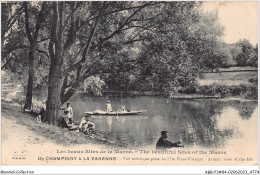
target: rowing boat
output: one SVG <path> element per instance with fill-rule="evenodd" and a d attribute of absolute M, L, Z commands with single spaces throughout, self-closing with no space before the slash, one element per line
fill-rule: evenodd
<path fill-rule="evenodd" d="M 85 114 L 96 115 L 137 115 L 142 113 L 147 112 L 147 110 L 133 111 L 121 111 L 109 112 L 98 110 L 94 110 L 96 111 L 85 112 Z"/>

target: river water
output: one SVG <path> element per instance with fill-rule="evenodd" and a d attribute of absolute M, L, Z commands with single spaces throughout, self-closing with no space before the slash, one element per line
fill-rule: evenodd
<path fill-rule="evenodd" d="M 114 111 L 117 111 L 121 105 L 124 105 L 131 110 L 149 110 L 146 113 L 132 116 L 92 116 L 91 121 L 96 124 L 96 129 L 105 131 L 111 139 L 122 142 L 130 147 L 135 146 L 139 147 L 148 146 L 153 147 L 160 136 L 160 132 L 163 130 L 168 130 L 168 140 L 175 141 L 180 141 L 187 147 L 204 147 L 211 148 L 224 146 L 227 140 L 244 137 L 246 128 L 250 128 L 253 122 L 249 122 L 253 118 L 257 118 L 257 101 L 223 100 L 170 100 L 163 97 L 145 96 L 122 96 L 88 97 L 77 95 L 70 99 L 74 114 L 74 120 L 78 121 L 84 116 L 84 112 L 96 110 L 106 110 L 106 101 L 110 100 Z"/>

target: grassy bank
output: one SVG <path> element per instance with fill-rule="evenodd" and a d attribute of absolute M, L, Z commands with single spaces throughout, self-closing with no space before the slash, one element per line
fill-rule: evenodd
<path fill-rule="evenodd" d="M 258 96 L 258 87 L 255 85 L 248 85 L 230 86 L 213 84 L 211 85 L 200 86 L 196 88 L 196 94 L 209 96 L 208 95 L 214 96 L 227 97 L 238 97 L 246 99 L 255 100 L 257 100 Z"/>
<path fill-rule="evenodd" d="M 33 116 L 29 114 L 23 114 L 18 107 L 13 105 L 10 103 L 6 103 L 2 102 L 1 107 L 1 115 L 8 118 L 15 119 L 17 123 L 25 126 L 30 130 L 31 130 L 38 135 L 42 136 L 49 139 L 55 143 L 65 145 L 85 144 L 89 143 L 94 144 L 104 145 L 106 147 L 121 147 L 121 148 L 125 147 L 122 143 L 113 142 L 107 139 L 97 138 L 93 136 L 88 136 L 82 133 L 77 132 L 73 131 L 69 131 L 65 128 L 61 128 L 45 123 L 38 123 L 34 120 L 34 116 Z"/>

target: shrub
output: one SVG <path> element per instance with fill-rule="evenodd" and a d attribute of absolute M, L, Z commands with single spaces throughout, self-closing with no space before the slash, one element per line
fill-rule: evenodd
<path fill-rule="evenodd" d="M 184 87 L 178 91 L 179 93 L 192 94 L 196 93 L 196 88 L 193 86 L 188 86 Z"/>
<path fill-rule="evenodd" d="M 255 76 L 250 78 L 247 80 L 251 83 L 257 84 L 258 82 L 258 78 L 259 77 Z"/>
<path fill-rule="evenodd" d="M 233 97 L 237 96 L 242 97 L 248 99 L 252 99 L 256 100 L 258 95 L 257 94 L 258 90 L 257 86 L 248 86 L 244 85 L 234 86 L 226 86 L 214 84 L 213 85 L 209 85 L 199 86 L 196 88 L 196 93 L 201 95 L 214 96 L 229 97 Z"/>

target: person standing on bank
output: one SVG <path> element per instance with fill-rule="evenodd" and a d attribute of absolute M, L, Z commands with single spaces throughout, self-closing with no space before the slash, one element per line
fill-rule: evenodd
<path fill-rule="evenodd" d="M 178 145 L 182 143 L 179 141 L 174 143 L 167 140 L 166 140 L 168 136 L 168 132 L 166 131 L 161 131 L 161 136 L 157 142 L 156 145 L 156 149 L 167 150 L 165 149 L 176 147 L 185 147 L 182 145 Z"/>
<path fill-rule="evenodd" d="M 107 109 L 107 113 L 110 112 L 112 112 L 112 107 L 110 101 L 108 100 L 106 105 Z"/>
<path fill-rule="evenodd" d="M 69 105 L 72 103 L 68 102 L 67 103 L 67 107 L 65 108 L 61 108 L 63 109 L 65 114 L 66 114 L 68 119 L 69 119 L 69 123 L 67 124 L 72 124 L 73 122 L 73 111 L 71 106 Z"/>

